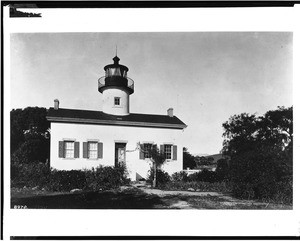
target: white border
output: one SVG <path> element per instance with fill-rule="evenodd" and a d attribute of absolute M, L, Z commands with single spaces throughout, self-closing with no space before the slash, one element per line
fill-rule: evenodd
<path fill-rule="evenodd" d="M 4 134 L 5 138 L 4 147 L 4 172 L 5 176 L 4 205 L 4 238 L 7 239 L 11 236 L 82 235 L 165 235 L 188 236 L 245 236 L 269 236 L 299 236 L 300 232 L 299 203 L 299 191 L 294 196 L 294 210 L 268 211 L 255 210 L 251 211 L 239 210 L 111 210 L 18 210 L 10 209 L 9 170 L 9 144 L 10 128 L 9 123 L 10 101 L 10 33 L 23 32 L 159 32 L 186 31 L 294 31 L 294 79 L 299 80 L 299 25 L 299 6 L 292 8 L 249 8 L 179 9 L 57 9 L 34 9 L 27 12 L 42 12 L 42 18 L 8 18 L 8 8 L 4 8 L 4 71 Z M 294 81 L 294 113 L 295 133 L 298 133 L 299 113 L 297 103 L 299 103 L 299 81 Z M 294 190 L 300 190 L 299 185 L 299 164 L 294 161 Z M 294 160 L 299 160 L 299 141 L 295 135 Z"/>

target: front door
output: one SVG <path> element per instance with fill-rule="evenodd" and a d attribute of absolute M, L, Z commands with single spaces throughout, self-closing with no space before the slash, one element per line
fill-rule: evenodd
<path fill-rule="evenodd" d="M 126 143 L 115 143 L 115 166 L 124 165 L 125 165 L 126 157 Z"/>

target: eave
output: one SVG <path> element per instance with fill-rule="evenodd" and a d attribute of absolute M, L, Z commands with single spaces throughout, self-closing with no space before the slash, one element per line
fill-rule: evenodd
<path fill-rule="evenodd" d="M 179 129 L 183 129 L 187 127 L 187 125 L 179 124 L 160 123 L 142 122 L 125 121 L 111 120 L 100 120 L 94 119 L 76 118 L 58 117 L 46 116 L 47 120 L 51 122 L 70 123 L 90 124 L 99 125 L 103 125 L 124 126 L 130 126 L 141 127 L 160 128 Z"/>

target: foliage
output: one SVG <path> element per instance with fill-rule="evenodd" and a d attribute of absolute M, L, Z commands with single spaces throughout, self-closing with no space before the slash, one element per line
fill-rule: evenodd
<path fill-rule="evenodd" d="M 87 186 L 86 185 L 85 172 L 81 170 L 72 170 L 68 171 L 62 170 L 52 170 L 51 173 L 50 177 L 49 182 L 46 186 L 48 190 L 55 191 L 69 191 L 73 189 L 82 189 Z"/>
<path fill-rule="evenodd" d="M 47 112 L 47 108 L 32 107 L 28 107 L 24 109 L 14 109 L 10 112 L 11 124 L 11 154 L 14 158 L 14 162 L 26 163 L 35 162 L 45 162 L 49 157 L 50 150 L 49 133 L 50 124 L 46 118 Z"/>
<path fill-rule="evenodd" d="M 192 169 L 196 167 L 195 157 L 189 153 L 187 148 L 185 146 L 183 149 L 183 169 L 187 169 L 188 168 Z"/>
<path fill-rule="evenodd" d="M 35 187 L 44 188 L 50 191 L 69 191 L 73 189 L 78 189 L 93 190 L 95 191 L 115 188 L 129 183 L 129 180 L 126 176 L 126 168 L 121 166 L 117 167 L 104 167 L 100 166 L 91 170 L 73 170 L 67 171 L 63 170 L 51 170 L 48 165 L 40 163 L 28 163 L 30 164 L 13 165 L 11 169 L 11 187 Z"/>
<path fill-rule="evenodd" d="M 11 186 L 14 187 L 25 187 L 23 186 L 32 187 L 44 187 L 49 183 L 50 175 L 50 170 L 48 166 L 44 164 L 40 163 L 34 163 L 36 164 L 29 163 L 31 164 L 12 165 L 11 170 Z"/>
<path fill-rule="evenodd" d="M 49 157 L 49 140 L 41 138 L 37 139 L 29 139 L 22 143 L 17 150 L 15 150 L 11 157 L 11 162 L 17 165 L 18 164 L 22 164 L 37 163 L 41 162 L 45 163 Z"/>
<path fill-rule="evenodd" d="M 269 111 L 264 115 L 258 117 L 244 113 L 240 115 L 236 115 L 232 117 L 228 121 L 223 124 L 225 131 L 223 135 L 225 138 L 223 145 L 223 154 L 229 155 L 231 159 L 229 167 L 230 169 L 230 178 L 234 184 L 232 192 L 236 197 L 247 198 L 255 198 L 263 200 L 277 200 L 281 199 L 285 202 L 291 202 L 292 198 L 292 191 L 285 192 L 285 190 L 292 190 L 292 182 L 288 181 L 292 178 L 293 150 L 293 118 L 292 107 L 289 108 L 279 107 L 277 110 Z M 283 193 L 289 195 L 283 198 Z M 279 187 L 287 186 L 280 190 Z"/>
<path fill-rule="evenodd" d="M 115 188 L 129 183 L 129 180 L 126 176 L 126 168 L 123 166 L 114 167 L 108 166 L 98 166 L 100 167 L 94 168 L 91 170 L 85 170 L 86 174 L 87 189 L 91 189 L 92 190 L 97 191 L 101 189 L 103 190 Z"/>
<path fill-rule="evenodd" d="M 44 138 L 49 138 L 49 133 L 48 129 L 50 128 L 50 124 L 46 118 L 47 112 L 47 108 L 33 107 L 28 107 L 24 109 L 15 109 L 11 110 L 10 114 L 11 134 L 11 151 L 12 153 L 24 142 L 26 134 L 28 140 L 29 135 L 32 134 L 32 137 L 40 136 L 44 136 Z"/>
<path fill-rule="evenodd" d="M 157 187 L 163 187 L 166 183 L 170 182 L 171 178 L 169 174 L 166 172 L 160 169 L 157 169 L 157 174 L 156 172 L 157 178 Z M 154 176 L 154 170 L 155 169 L 151 168 L 148 175 L 148 179 L 146 180 L 153 182 Z"/>
<path fill-rule="evenodd" d="M 204 169 L 205 170 L 195 173 L 194 173 L 188 176 L 188 180 L 194 182 L 192 181 L 205 182 L 211 182 L 209 183 L 216 182 L 217 180 L 217 176 L 215 172 Z"/>
<path fill-rule="evenodd" d="M 273 111 L 269 111 L 263 116 L 255 117 L 257 116 L 244 113 L 230 117 L 229 121 L 222 124 L 225 131 L 222 135 L 225 139 L 223 143 L 223 153 L 231 157 L 237 156 L 240 154 L 253 150 L 263 146 L 270 146 L 275 147 L 279 152 L 283 150 L 288 146 L 292 146 L 293 140 L 293 108 L 278 107 L 278 109 Z"/>
<path fill-rule="evenodd" d="M 229 164 L 229 160 L 226 158 L 221 158 L 223 159 L 219 159 L 217 163 L 216 173 L 217 179 L 218 181 L 222 181 L 224 180 L 226 181 L 230 179 L 229 172 L 230 174 Z"/>
<path fill-rule="evenodd" d="M 150 172 L 150 177 L 152 178 L 147 179 L 152 181 L 152 185 L 154 188 L 157 187 L 158 181 L 158 176 L 157 178 L 158 172 L 159 172 L 162 165 L 166 162 L 166 158 L 164 152 L 158 149 L 157 145 L 155 144 L 151 145 L 151 148 L 147 150 L 144 150 L 140 144 L 138 142 L 138 145 L 142 152 L 146 152 L 148 153 L 150 157 L 150 161 L 152 162 L 152 166 Z"/>
<path fill-rule="evenodd" d="M 177 182 L 182 182 L 180 181 L 187 182 L 188 180 L 188 176 L 186 172 L 184 171 L 179 171 L 181 172 L 176 172 L 172 174 L 171 179 L 172 181 Z"/>

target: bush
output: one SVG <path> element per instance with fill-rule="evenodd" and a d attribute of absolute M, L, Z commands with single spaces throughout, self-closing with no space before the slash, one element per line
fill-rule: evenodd
<path fill-rule="evenodd" d="M 72 170 L 68 171 L 60 170 L 52 170 L 51 173 L 50 177 L 49 182 L 46 186 L 47 189 L 51 191 L 69 191 L 73 189 L 82 189 L 86 187 L 86 183 L 85 172 L 80 170 Z"/>
<path fill-rule="evenodd" d="M 286 158 L 271 148 L 265 148 L 262 150 L 257 150 L 254 152 L 247 152 L 237 158 L 234 158 L 231 163 L 231 179 L 234 183 L 233 190 L 233 196 L 240 198 L 252 198 L 266 201 L 292 203 L 292 169 L 286 165 Z"/>
<path fill-rule="evenodd" d="M 47 183 L 48 185 L 50 174 L 51 174 L 50 169 L 47 164 L 39 163 L 37 164 L 30 164 L 12 165 L 11 168 L 11 183 L 12 187 L 25 187 L 23 186 L 31 187 L 35 187 L 37 186 L 42 187 L 46 186 Z"/>
<path fill-rule="evenodd" d="M 166 183 L 170 182 L 171 178 L 169 174 L 166 172 L 160 169 L 157 169 L 157 187 L 163 187 Z M 152 183 L 154 178 L 154 171 L 152 167 L 149 172 L 147 181 L 148 181 Z"/>
<path fill-rule="evenodd" d="M 172 181 L 177 182 L 182 182 L 180 181 L 187 182 L 189 179 L 187 173 L 184 171 L 179 171 L 181 172 L 176 172 L 172 174 L 171 179 Z"/>
<path fill-rule="evenodd" d="M 105 190 L 115 188 L 129 183 L 129 179 L 126 176 L 126 168 L 122 166 L 116 167 L 107 166 L 103 167 L 104 166 L 99 166 L 99 167 L 88 170 L 85 171 L 86 175 L 87 190 L 88 189 L 96 191 L 100 189 Z"/>
<path fill-rule="evenodd" d="M 204 170 L 200 172 L 194 173 L 188 176 L 188 180 L 191 181 L 206 182 L 210 182 L 210 183 L 218 181 L 216 173 L 212 171 L 209 171 L 205 169 Z"/>
<path fill-rule="evenodd" d="M 31 139 L 27 140 L 19 146 L 19 147 L 12 155 L 12 156 L 11 160 L 14 165 L 22 164 L 37 163 L 41 162 L 45 163 L 46 161 L 49 157 L 49 140 L 39 138 L 41 139 Z"/>
<path fill-rule="evenodd" d="M 96 191 L 100 189 L 109 189 L 118 187 L 129 183 L 129 180 L 126 176 L 126 171 L 125 167 L 103 167 L 101 166 L 91 170 L 72 170 L 68 171 L 60 170 L 52 170 L 45 164 L 39 163 L 41 164 L 31 164 L 11 165 L 11 187 L 35 187 L 44 188 L 50 191 L 69 191 L 73 189 L 79 189 L 92 190 Z"/>

